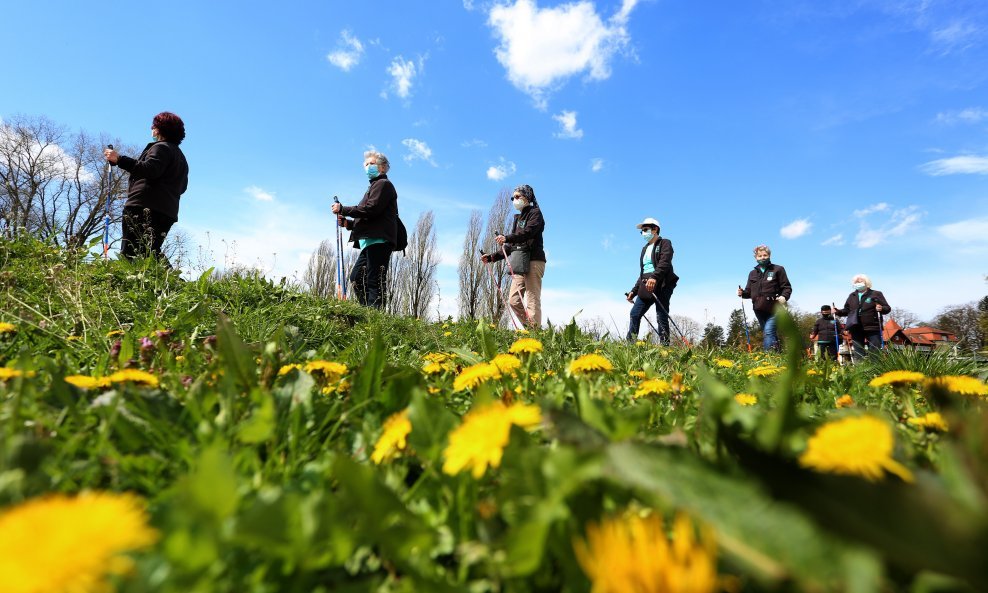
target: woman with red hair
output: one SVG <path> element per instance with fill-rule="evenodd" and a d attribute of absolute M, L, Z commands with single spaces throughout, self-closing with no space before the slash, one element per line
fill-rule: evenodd
<path fill-rule="evenodd" d="M 163 112 L 155 116 L 151 124 L 152 142 L 147 145 L 138 158 L 119 155 L 115 150 L 107 148 L 104 152 L 106 161 L 129 172 L 128 197 L 123 210 L 121 252 L 126 259 L 150 255 L 161 257 L 161 247 L 170 228 L 177 221 L 180 197 L 187 189 L 189 168 L 185 157 L 179 146 L 185 137 L 185 126 L 181 118 L 173 113 Z"/>

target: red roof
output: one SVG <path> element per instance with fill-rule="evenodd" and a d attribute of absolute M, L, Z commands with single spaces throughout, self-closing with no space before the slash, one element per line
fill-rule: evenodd
<path fill-rule="evenodd" d="M 913 344 L 922 345 L 932 345 L 939 343 L 947 342 L 952 343 L 959 342 L 957 336 L 950 332 L 927 326 L 918 327 L 902 330 L 906 336 Z"/>

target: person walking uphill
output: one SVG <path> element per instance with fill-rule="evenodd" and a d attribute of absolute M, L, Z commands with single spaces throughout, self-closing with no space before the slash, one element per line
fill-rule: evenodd
<path fill-rule="evenodd" d="M 853 289 L 842 308 L 835 310 L 835 315 L 847 316 L 845 325 L 852 341 L 852 359 L 857 361 L 863 359 L 866 353 L 866 343 L 870 350 L 877 352 L 883 345 L 881 316 L 891 312 L 891 308 L 881 291 L 872 290 L 872 283 L 869 277 L 863 274 L 857 274 L 852 279 L 852 285 Z"/>
<path fill-rule="evenodd" d="M 655 218 L 645 218 L 643 222 L 635 226 L 641 231 L 645 245 L 642 249 L 639 259 L 640 273 L 635 285 L 626 295 L 627 301 L 634 303 L 630 315 L 630 322 L 626 340 L 637 341 L 641 320 L 653 303 L 657 305 L 656 309 L 657 329 L 660 343 L 667 345 L 670 343 L 669 308 L 671 297 L 679 278 L 674 272 L 672 262 L 674 251 L 670 240 L 660 237 L 660 224 Z"/>
<path fill-rule="evenodd" d="M 489 254 L 482 254 L 481 260 L 486 263 L 503 259 L 506 251 L 512 278 L 509 293 L 509 305 L 516 316 L 531 328 L 541 328 L 541 289 L 546 263 L 543 239 L 545 224 L 532 187 L 528 185 L 520 185 L 512 193 L 512 201 L 515 209 L 520 212 L 514 216 L 510 234 L 496 236 L 496 242 L 505 250 Z"/>
<path fill-rule="evenodd" d="M 391 166 L 385 154 L 375 151 L 366 151 L 364 155 L 364 167 L 370 186 L 357 206 L 343 206 L 337 202 L 332 205 L 332 212 L 337 215 L 337 223 L 352 231 L 349 240 L 360 253 L 349 275 L 349 280 L 360 304 L 381 309 L 385 301 L 386 278 L 391 254 L 398 242 L 398 210 L 396 189 L 386 175 Z"/>
<path fill-rule="evenodd" d="M 128 259 L 150 255 L 162 257 L 161 249 L 168 232 L 178 218 L 180 196 L 187 190 L 189 167 L 184 154 L 179 146 L 186 136 L 184 122 L 175 113 L 161 112 L 153 118 L 151 129 L 153 141 L 146 146 L 137 159 L 122 155 L 110 148 L 104 149 L 104 156 L 109 163 L 116 165 L 129 173 L 128 197 L 123 208 L 121 254 Z"/>
<path fill-rule="evenodd" d="M 791 298 L 792 288 L 784 268 L 771 262 L 771 249 L 766 245 L 759 245 L 753 249 L 756 265 L 749 275 L 744 289 L 738 288 L 737 295 L 744 299 L 751 299 L 754 312 L 763 332 L 763 349 L 779 349 L 776 327 L 775 311 L 778 305 L 784 305 Z"/>

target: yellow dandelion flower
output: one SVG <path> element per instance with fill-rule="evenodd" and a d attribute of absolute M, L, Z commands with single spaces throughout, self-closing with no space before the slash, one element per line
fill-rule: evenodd
<path fill-rule="evenodd" d="M 713 361 L 718 367 L 725 368 L 734 368 L 736 365 L 734 361 L 727 359 L 722 358 L 718 358 Z"/>
<path fill-rule="evenodd" d="M 926 383 L 927 387 L 938 387 L 951 392 L 964 395 L 988 396 L 988 385 L 975 377 L 965 376 L 944 376 L 929 379 Z"/>
<path fill-rule="evenodd" d="M 497 367 L 489 363 L 479 363 L 463 369 L 460 373 L 454 380 L 454 390 L 459 391 L 467 389 L 473 389 L 481 384 L 494 379 L 499 379 L 501 375 Z"/>
<path fill-rule="evenodd" d="M 851 407 L 855 404 L 852 398 L 849 394 L 845 394 L 840 397 L 836 399 L 835 404 L 837 408 L 844 408 Z"/>
<path fill-rule="evenodd" d="M 448 331 L 446 331 L 442 333 L 444 337 L 449 337 L 453 335 L 452 332 Z"/>
<path fill-rule="evenodd" d="M 509 354 L 499 354 L 489 362 L 493 365 L 503 374 L 508 374 L 522 367 L 520 359 L 513 355 Z"/>
<path fill-rule="evenodd" d="M 350 391 L 351 383 L 346 379 L 341 379 L 338 384 L 337 391 L 342 394 Z"/>
<path fill-rule="evenodd" d="M 448 361 L 452 358 L 452 355 L 445 353 L 428 353 L 422 357 L 423 359 L 430 362 L 440 363 L 440 364 L 444 363 Z"/>
<path fill-rule="evenodd" d="M 110 382 L 106 378 L 77 375 L 72 375 L 64 377 L 64 381 L 80 389 L 86 389 L 105 388 L 110 386 Z"/>
<path fill-rule="evenodd" d="M 742 406 L 754 406 L 757 402 L 757 396 L 753 394 L 745 393 L 736 394 L 734 398 L 737 403 Z"/>
<path fill-rule="evenodd" d="M 278 376 L 283 376 L 289 374 L 293 370 L 297 370 L 302 371 L 302 364 L 292 363 L 294 364 L 290 364 L 281 366 L 278 372 Z"/>
<path fill-rule="evenodd" d="M 606 519 L 599 523 L 587 524 L 585 540 L 575 539 L 573 545 L 578 562 L 592 584 L 592 593 L 711 593 L 722 589 L 716 568 L 716 544 L 712 533 L 707 529 L 697 538 L 692 522 L 686 515 L 678 515 L 673 522 L 672 536 L 668 536 L 662 517 L 654 513 L 646 517 L 631 515 Z"/>
<path fill-rule="evenodd" d="M 609 360 L 601 355 L 595 353 L 593 354 L 587 354 L 579 357 L 570 363 L 569 368 L 569 372 L 574 375 L 586 375 L 598 372 L 609 372 L 613 370 L 613 365 Z"/>
<path fill-rule="evenodd" d="M 814 376 L 819 375 L 821 374 L 819 370 L 814 369 L 810 369 L 806 371 L 806 375 L 809 376 Z"/>
<path fill-rule="evenodd" d="M 550 377 L 555 375 L 556 373 L 557 372 L 551 369 L 547 369 L 545 374 Z"/>
<path fill-rule="evenodd" d="M 443 372 L 444 368 L 442 364 L 435 362 L 427 362 L 422 368 L 422 372 L 428 375 L 438 374 Z"/>
<path fill-rule="evenodd" d="M 0 322 L 0 334 L 15 333 L 17 330 L 16 326 L 10 323 L 4 322 Z"/>
<path fill-rule="evenodd" d="M 637 370 L 633 370 L 628 372 L 629 376 L 634 379 L 641 380 L 645 379 L 646 375 L 645 371 Z"/>
<path fill-rule="evenodd" d="M 0 381 L 10 380 L 9 379 L 22 377 L 24 374 L 21 370 L 4 367 L 0 367 Z"/>
<path fill-rule="evenodd" d="M 907 481 L 912 481 L 912 475 L 910 471 L 892 458 L 894 443 L 893 433 L 888 424 L 873 416 L 865 415 L 830 422 L 817 429 L 816 433 L 808 440 L 806 449 L 799 459 L 800 465 L 820 472 L 860 476 L 872 481 L 878 481 L 883 475 L 883 470 L 895 474 Z"/>
<path fill-rule="evenodd" d="M 104 379 L 110 383 L 132 383 L 156 388 L 159 384 L 159 378 L 152 374 L 138 369 L 125 369 L 113 373 Z"/>
<path fill-rule="evenodd" d="M 430 386 L 426 389 L 430 395 L 435 395 L 441 392 L 441 389 L 437 387 Z"/>
<path fill-rule="evenodd" d="M 508 406 L 498 400 L 488 405 L 471 410 L 463 419 L 462 424 L 449 434 L 449 442 L 444 452 L 443 472 L 449 475 L 456 475 L 469 468 L 473 477 L 478 479 L 484 475 L 488 467 L 499 467 L 504 449 L 509 441 L 511 425 L 517 425 L 527 429 L 537 427 L 541 422 L 541 413 L 539 407 L 527 404 L 517 403 Z"/>
<path fill-rule="evenodd" d="M 636 398 L 652 395 L 664 395 L 670 393 L 672 388 L 669 382 L 661 379 L 654 378 L 643 381 L 639 384 L 634 396 Z"/>
<path fill-rule="evenodd" d="M 337 381 L 348 372 L 347 366 L 341 363 L 322 360 L 309 361 L 304 365 L 303 370 L 314 375 L 319 375 L 326 380 L 331 381 Z"/>
<path fill-rule="evenodd" d="M 938 412 L 931 412 L 919 418 L 910 418 L 906 421 L 910 425 L 931 432 L 947 432 L 949 428 L 946 422 Z"/>
<path fill-rule="evenodd" d="M 533 354 L 541 352 L 543 349 L 543 345 L 539 340 L 532 338 L 522 338 L 515 341 L 508 350 L 510 354 Z"/>
<path fill-rule="evenodd" d="M 921 382 L 926 377 L 923 373 L 912 371 L 897 370 L 884 373 L 874 378 L 869 382 L 869 386 L 874 387 L 889 385 L 894 387 L 908 384 Z"/>
<path fill-rule="evenodd" d="M 783 371 L 784 367 L 766 366 L 752 368 L 746 373 L 750 377 L 765 377 L 775 375 Z"/>
<path fill-rule="evenodd" d="M 112 330 L 106 334 L 105 338 L 111 338 L 123 335 L 124 331 L 117 329 L 119 330 Z"/>
<path fill-rule="evenodd" d="M 107 575 L 125 575 L 133 568 L 133 561 L 124 554 L 146 548 L 156 541 L 157 533 L 150 526 L 141 499 L 129 494 L 90 492 L 71 497 L 62 494 L 32 499 L 7 510 L 0 517 L 0 571 L 4 593 L 85 593 L 110 590 Z"/>
<path fill-rule="evenodd" d="M 407 409 L 388 417 L 384 424 L 382 433 L 375 445 L 371 460 L 376 464 L 394 459 L 398 454 L 406 449 L 407 443 L 407 438 L 412 429 Z"/>

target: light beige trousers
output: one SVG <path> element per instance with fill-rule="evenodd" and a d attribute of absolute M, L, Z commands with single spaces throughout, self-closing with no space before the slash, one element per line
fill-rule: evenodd
<path fill-rule="evenodd" d="M 513 274 L 509 292 L 509 306 L 522 323 L 532 328 L 541 328 L 541 295 L 542 281 L 545 269 L 545 262 L 539 261 L 531 261 L 529 267 L 528 274 Z"/>

